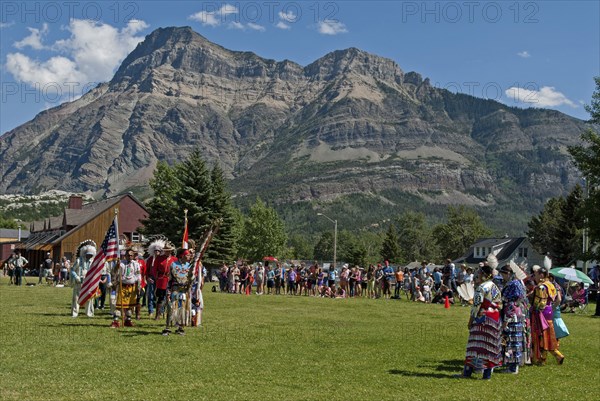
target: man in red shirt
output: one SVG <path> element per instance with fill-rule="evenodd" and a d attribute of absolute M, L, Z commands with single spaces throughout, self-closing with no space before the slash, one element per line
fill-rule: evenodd
<path fill-rule="evenodd" d="M 156 311 L 155 320 L 158 320 L 160 316 L 164 313 L 165 302 L 170 273 L 170 265 L 176 259 L 172 254 L 173 247 L 163 239 L 152 242 L 148 248 L 150 256 L 146 261 L 146 278 L 147 292 L 149 295 L 148 306 L 150 315 L 154 312 L 155 301 L 156 303 Z"/>
<path fill-rule="evenodd" d="M 148 311 L 149 315 L 153 315 L 156 305 L 156 285 L 157 269 L 161 262 L 163 262 L 166 258 L 163 253 L 163 250 L 165 246 L 165 240 L 159 240 L 152 241 L 148 247 L 149 256 L 146 261 L 146 269 L 145 276 Z"/>

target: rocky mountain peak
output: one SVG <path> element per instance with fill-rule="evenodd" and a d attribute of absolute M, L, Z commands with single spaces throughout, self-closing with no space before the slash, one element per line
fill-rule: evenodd
<path fill-rule="evenodd" d="M 335 76 L 351 73 L 370 76 L 382 80 L 396 82 L 401 82 L 404 74 L 398 65 L 393 60 L 372 54 L 354 47 L 346 49 L 333 51 L 320 58 L 306 67 L 305 70 L 309 76 L 324 80 L 328 80 Z"/>
<path fill-rule="evenodd" d="M 253 196 L 262 190 L 279 203 L 324 200 L 364 193 L 386 197 L 386 203 L 402 202 L 407 193 L 431 203 L 464 203 L 490 207 L 495 202 L 506 202 L 510 208 L 520 204 L 515 194 L 539 205 L 546 199 L 568 189 L 579 177 L 566 152 L 567 147 L 577 143 L 586 123 L 556 111 L 515 109 L 497 102 L 437 89 L 417 72 L 404 73 L 394 61 L 354 48 L 332 51 L 305 67 L 288 60 L 279 61 L 263 58 L 251 52 L 231 51 L 211 42 L 188 27 L 155 29 L 124 61 L 112 80 L 73 102 L 45 111 L 30 121 L 0 137 L 0 192 L 34 193 L 49 189 L 92 192 L 98 195 L 113 194 L 133 188 L 145 189 L 158 161 L 177 162 L 186 157 L 193 148 L 200 148 L 209 163 L 218 161 L 230 178 L 234 193 Z"/>

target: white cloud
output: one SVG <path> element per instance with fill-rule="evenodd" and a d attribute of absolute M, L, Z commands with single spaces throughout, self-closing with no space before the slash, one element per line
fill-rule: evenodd
<path fill-rule="evenodd" d="M 345 25 L 339 21 L 326 19 L 326 20 L 318 22 L 318 29 L 319 33 L 327 35 L 336 35 L 342 33 L 347 33 L 348 31 Z"/>
<path fill-rule="evenodd" d="M 508 97 L 519 103 L 525 103 L 532 107 L 554 107 L 563 105 L 567 105 L 574 108 L 578 107 L 574 102 L 569 99 L 563 94 L 557 91 L 554 87 L 545 86 L 537 90 L 533 90 L 516 87 L 512 87 L 506 90 L 505 93 Z"/>
<path fill-rule="evenodd" d="M 32 60 L 27 56 L 20 53 L 12 53 L 7 55 L 7 60 L 6 65 L 7 69 L 17 80 L 27 83 L 33 87 L 42 89 L 52 84 L 57 84 L 62 87 L 65 83 L 78 82 L 86 83 L 86 77 L 78 68 L 77 64 L 73 61 L 63 56 L 56 56 L 42 62 L 37 60 Z"/>
<path fill-rule="evenodd" d="M 239 22 L 235 21 L 231 22 L 229 22 L 231 23 L 227 26 L 232 29 L 245 30 L 245 28 L 243 24 Z"/>
<path fill-rule="evenodd" d="M 14 25 L 16 23 L 13 21 L 9 22 L 0 22 L 0 29 L 8 28 Z"/>
<path fill-rule="evenodd" d="M 229 23 L 227 27 L 230 29 L 243 30 L 249 29 L 257 31 L 263 32 L 267 29 L 263 26 L 258 24 L 253 23 L 249 23 L 245 25 L 242 23 L 235 21 L 233 21 Z"/>
<path fill-rule="evenodd" d="M 188 18 L 199 22 L 204 26 L 210 26 L 214 27 L 220 25 L 220 21 L 217 18 L 214 12 L 213 13 L 205 11 L 201 11 L 201 12 L 196 13 L 189 16 Z"/>
<path fill-rule="evenodd" d="M 240 12 L 236 6 L 229 4 L 224 4 L 220 9 L 212 11 L 201 11 L 196 13 L 189 16 L 188 19 L 194 20 L 200 22 L 204 26 L 208 26 L 215 27 L 220 25 L 224 22 L 227 15 L 233 14 L 237 14 Z"/>
<path fill-rule="evenodd" d="M 35 60 L 22 53 L 12 53 L 7 55 L 6 67 L 16 80 L 26 83 L 35 88 L 53 87 L 61 90 L 65 93 L 72 93 L 74 87 L 80 91 L 91 83 L 106 81 L 111 79 L 115 70 L 125 58 L 144 37 L 134 35 L 149 26 L 143 21 L 137 20 L 130 20 L 128 25 L 120 30 L 110 25 L 89 20 L 81 20 L 73 19 L 66 28 L 72 35 L 67 39 L 56 41 L 53 45 L 45 47 L 51 51 L 63 53 L 44 60 Z"/>
<path fill-rule="evenodd" d="M 250 28 L 250 29 L 262 32 L 263 32 L 267 29 L 264 26 L 254 23 L 251 22 L 246 25 Z"/>
<path fill-rule="evenodd" d="M 287 24 L 282 21 L 279 21 L 275 26 L 280 29 L 289 30 L 291 29 L 291 26 Z"/>
<path fill-rule="evenodd" d="M 29 27 L 28 28 L 30 35 L 21 40 L 16 42 L 13 44 L 16 48 L 21 49 L 28 46 L 36 50 L 40 50 L 45 48 L 42 42 L 43 38 L 48 32 L 48 24 L 44 23 L 41 29 Z"/>
<path fill-rule="evenodd" d="M 531 56 L 531 54 L 526 50 L 520 52 L 518 52 L 517 55 L 522 58 L 530 58 Z"/>
<path fill-rule="evenodd" d="M 297 16 L 291 11 L 290 11 L 286 13 L 282 11 L 280 11 L 278 15 L 279 15 L 280 19 L 281 19 L 286 22 L 293 23 L 297 21 Z"/>
<path fill-rule="evenodd" d="M 221 15 L 237 14 L 239 11 L 237 7 L 233 5 L 228 4 L 224 4 L 218 12 Z"/>

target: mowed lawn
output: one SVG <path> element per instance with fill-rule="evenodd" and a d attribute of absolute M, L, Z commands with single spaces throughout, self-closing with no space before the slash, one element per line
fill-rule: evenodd
<path fill-rule="evenodd" d="M 0 285 L 0 400 L 406 400 L 498 400 L 503 399 L 598 400 L 600 392 L 600 319 L 591 317 L 594 305 L 590 305 L 586 315 L 564 315 L 572 335 L 562 341 L 561 349 L 566 356 L 565 364 L 559 367 L 552 358 L 545 367 L 525 366 L 518 376 L 494 374 L 491 381 L 452 378 L 461 370 L 467 336 L 468 307 L 453 306 L 447 310 L 441 305 L 426 305 L 394 300 L 335 299 L 283 296 L 243 296 L 213 293 L 205 289 L 205 313 L 203 327 L 195 329 L 188 328 L 185 336 L 160 336 L 162 325 L 148 318 L 146 312 L 134 328 L 109 329 L 110 317 L 100 310 L 94 318 L 84 316 L 74 319 L 69 316 L 71 289 L 42 286 L 16 288 L 2 278 Z"/>

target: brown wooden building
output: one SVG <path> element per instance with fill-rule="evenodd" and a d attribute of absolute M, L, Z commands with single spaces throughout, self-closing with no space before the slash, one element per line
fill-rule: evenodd
<path fill-rule="evenodd" d="M 125 194 L 95 202 L 84 204 L 81 196 L 71 196 L 62 216 L 48 218 L 42 221 L 32 223 L 28 239 L 16 247 L 22 250 L 25 258 L 29 260 L 31 268 L 38 268 L 49 252 L 54 261 L 59 261 L 64 255 L 70 260 L 74 260 L 76 249 L 82 241 L 90 239 L 100 246 L 113 219 L 116 211 L 118 212 L 119 236 L 122 244 L 141 242 L 142 238 L 138 231 L 142 225 L 141 221 L 147 217 L 147 209 L 133 194 Z"/>
<path fill-rule="evenodd" d="M 8 229 L 0 228 L 0 269 L 5 261 L 12 256 L 13 251 L 16 249 L 21 241 L 29 236 L 29 231 L 23 230 L 21 228 L 17 229 Z"/>

